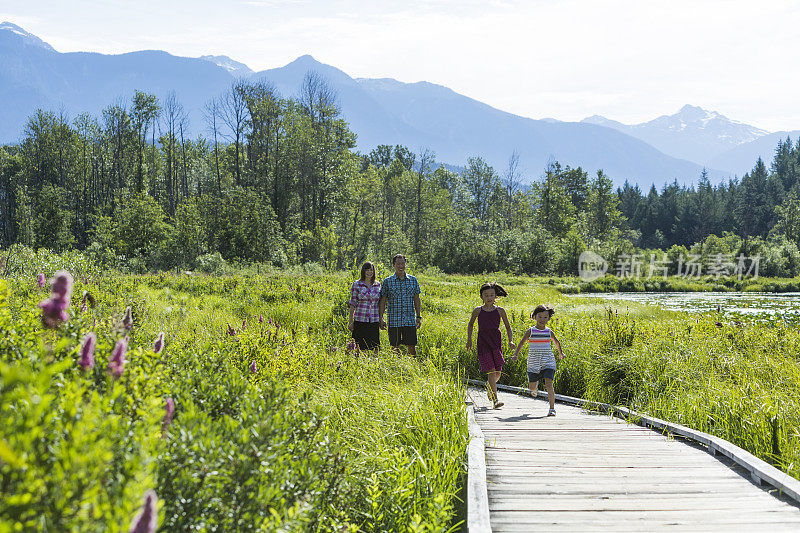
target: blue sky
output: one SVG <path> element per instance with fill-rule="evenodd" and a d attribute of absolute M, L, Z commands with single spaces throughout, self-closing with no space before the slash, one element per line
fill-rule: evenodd
<path fill-rule="evenodd" d="M 42 38 L 61 52 L 80 51 L 119 53 L 143 49 L 161 49 L 177 55 L 225 54 L 257 70 L 281 66 L 306 53 L 355 77 L 390 77 L 406 82 L 431 81 L 510 112 L 535 118 L 553 117 L 564 120 L 578 120 L 595 113 L 628 123 L 649 120 L 690 103 L 769 130 L 800 129 L 800 69 L 793 58 L 800 46 L 800 2 L 785 0 L 671 0 L 665 3 L 648 0 L 393 1 L 335 0 L 119 1 L 0 0 L 0 21 L 9 20 Z"/>

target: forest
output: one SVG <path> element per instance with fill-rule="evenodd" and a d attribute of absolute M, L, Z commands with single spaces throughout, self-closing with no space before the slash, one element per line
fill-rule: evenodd
<path fill-rule="evenodd" d="M 204 109 L 204 125 L 192 125 L 175 92 L 162 99 L 138 90 L 131 100 L 109 104 L 99 116 L 40 110 L 30 117 L 18 143 L 0 147 L 0 246 L 18 244 L 57 251 L 80 249 L 99 264 L 135 273 L 176 267 L 214 271 L 223 263 L 267 263 L 279 267 L 310 263 L 333 269 L 347 268 L 365 259 L 384 260 L 396 252 L 406 252 L 418 267 L 465 273 L 500 271 L 534 274 L 575 274 L 579 253 L 589 248 L 612 262 L 621 254 L 699 254 L 760 255 L 763 275 L 791 277 L 800 274 L 800 197 L 797 193 L 800 146 L 788 138 L 777 146 L 773 162 L 755 161 L 751 173 L 713 185 L 705 173 L 644 191 L 630 182 L 615 190 L 608 175 L 554 160 L 535 177 L 520 169 L 519 155 L 511 149 L 507 167 L 495 170 L 477 155 L 464 162 L 438 162 L 430 149 L 382 145 L 365 154 L 355 151 L 356 139 L 337 106 L 336 94 L 321 76 L 309 71 L 295 98 L 283 98 L 269 83 L 236 82 L 222 94 L 211 98 Z M 203 131 L 192 139 L 188 131 Z"/>

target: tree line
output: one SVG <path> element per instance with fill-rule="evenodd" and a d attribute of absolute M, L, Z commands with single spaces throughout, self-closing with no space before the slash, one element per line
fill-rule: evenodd
<path fill-rule="evenodd" d="M 780 143 L 770 170 L 761 160 L 741 179 L 713 186 L 704 171 L 696 186 L 678 186 L 677 181 L 646 193 L 628 183 L 615 191 L 610 177 L 553 162 L 532 182 L 521 172 L 518 154 L 512 153 L 505 169 L 494 169 L 478 156 L 469 158 L 460 171 L 438 163 L 431 149 L 381 145 L 365 155 L 355 151 L 356 137 L 342 117 L 334 92 L 321 76 L 309 71 L 295 97 L 282 97 L 270 83 L 237 81 L 205 105 L 203 133 L 191 139 L 188 115 L 174 92 L 163 98 L 137 90 L 130 101 L 119 101 L 106 107 L 98 118 L 84 113 L 72 119 L 63 112 L 37 110 L 29 119 L 18 144 L 0 147 L 0 239 L 5 247 L 15 243 L 58 250 L 80 248 L 102 264 L 134 270 L 193 266 L 208 255 L 240 262 L 268 262 L 280 266 L 315 262 L 334 269 L 404 251 L 418 264 L 452 272 L 512 271 L 544 274 L 576 272 L 578 254 L 588 247 L 613 260 L 614 254 L 676 249 L 710 251 L 705 244 L 712 236 L 727 247 L 750 252 L 768 248 L 787 257 L 796 252 L 800 233 L 800 197 L 797 192 L 800 149 L 789 139 Z M 794 274 L 788 258 L 781 263 L 785 275 Z"/>

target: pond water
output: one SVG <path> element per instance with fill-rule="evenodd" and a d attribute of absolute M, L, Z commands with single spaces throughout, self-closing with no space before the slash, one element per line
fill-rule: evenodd
<path fill-rule="evenodd" d="M 793 323 L 800 323 L 800 293 L 707 292 L 674 293 L 656 292 L 641 292 L 639 293 L 587 293 L 572 296 L 578 297 L 599 298 L 610 300 L 638 302 L 658 306 L 667 310 L 690 311 L 700 313 L 712 312 L 718 309 L 726 316 L 733 317 L 766 318 L 782 318 Z"/>

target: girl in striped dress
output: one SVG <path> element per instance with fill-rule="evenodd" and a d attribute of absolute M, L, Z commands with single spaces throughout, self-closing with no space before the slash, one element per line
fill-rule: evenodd
<path fill-rule="evenodd" d="M 550 343 L 554 342 L 559 354 L 559 359 L 563 359 L 564 355 L 560 343 L 553 332 L 545 326 L 555 312 L 550 306 L 538 305 L 531 315 L 537 324 L 527 330 L 516 349 L 512 360 L 516 360 L 523 346 L 527 341 L 529 348 L 527 363 L 527 371 L 530 391 L 536 396 L 540 378 L 544 380 L 550 406 L 548 416 L 555 416 L 556 412 L 554 406 L 555 396 L 553 384 L 556 368 L 556 361 Z"/>

